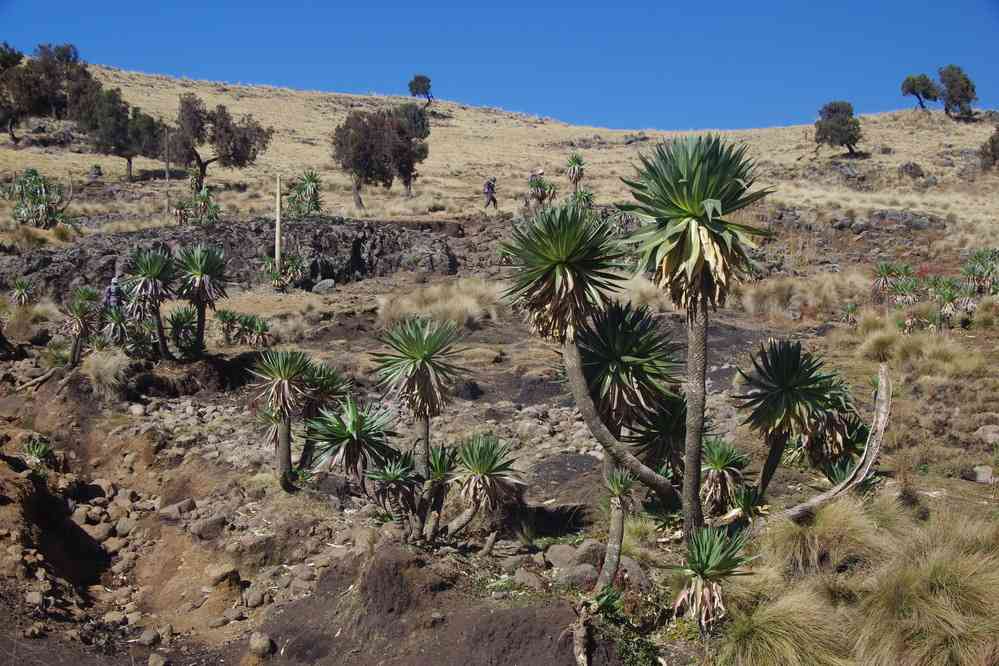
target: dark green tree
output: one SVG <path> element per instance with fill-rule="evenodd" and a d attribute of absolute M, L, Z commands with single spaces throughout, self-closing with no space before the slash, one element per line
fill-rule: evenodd
<path fill-rule="evenodd" d="M 967 118 L 973 115 L 971 104 L 978 100 L 974 84 L 961 67 L 953 64 L 939 69 L 939 77 L 943 89 L 942 95 L 945 111 L 951 117 Z"/>
<path fill-rule="evenodd" d="M 919 107 L 925 109 L 926 107 L 925 102 L 937 102 L 940 98 L 942 91 L 938 85 L 926 74 L 919 74 L 917 75 L 910 75 L 905 78 L 901 86 L 901 92 L 903 96 L 914 96 L 917 100 Z"/>
<path fill-rule="evenodd" d="M 47 114 L 55 118 L 75 118 L 76 111 L 80 103 L 99 86 L 86 68 L 86 64 L 80 57 L 77 49 L 73 44 L 40 44 L 36 47 L 32 59 L 25 65 L 33 74 L 39 85 L 47 110 Z"/>
<path fill-rule="evenodd" d="M 394 109 L 389 120 L 393 132 L 391 154 L 396 173 L 404 185 L 407 196 L 412 196 L 412 185 L 417 176 L 416 166 L 429 156 L 429 148 L 426 141 L 430 134 L 430 125 L 425 109 L 415 104 L 405 104 Z"/>
<path fill-rule="evenodd" d="M 433 100 L 433 96 L 431 90 L 431 78 L 423 74 L 416 74 L 408 85 L 411 96 L 425 97 L 427 101 L 425 106 L 429 106 Z"/>
<path fill-rule="evenodd" d="M 192 93 L 186 93 L 180 97 L 176 126 L 170 133 L 170 156 L 184 165 L 194 165 L 197 169 L 192 185 L 192 191 L 201 192 L 209 165 L 216 162 L 227 168 L 243 168 L 255 163 L 259 155 L 267 150 L 274 132 L 273 128 L 264 128 L 251 114 L 235 120 L 225 105 L 219 105 L 210 112 L 202 100 Z"/>
<path fill-rule="evenodd" d="M 393 157 L 394 131 L 387 127 L 388 115 L 378 112 L 352 111 L 341 125 L 335 128 L 330 138 L 333 159 L 351 177 L 354 202 L 356 208 L 363 209 L 364 205 L 361 196 L 361 190 L 364 184 L 380 184 L 387 188 L 392 186 L 396 171 Z"/>
<path fill-rule="evenodd" d="M 826 104 L 820 111 L 820 117 L 816 124 L 815 140 L 817 144 L 825 144 L 836 147 L 845 146 L 851 155 L 857 154 L 855 148 L 862 137 L 860 124 L 853 114 L 853 106 L 847 101 L 834 101 Z"/>
<path fill-rule="evenodd" d="M 980 148 L 979 154 L 983 169 L 989 169 L 999 164 L 999 126 L 997 126 L 990 138 L 985 141 Z"/>
<path fill-rule="evenodd" d="M 132 172 L 133 160 L 136 156 L 155 158 L 159 156 L 164 129 L 163 124 L 142 111 L 137 107 L 131 107 L 123 100 L 119 89 L 98 91 L 79 119 L 79 125 L 90 137 L 96 150 L 102 153 L 117 156 L 126 160 L 128 182 L 132 181 Z"/>

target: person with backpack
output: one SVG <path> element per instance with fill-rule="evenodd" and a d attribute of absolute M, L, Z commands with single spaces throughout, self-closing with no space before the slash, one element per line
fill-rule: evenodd
<path fill-rule="evenodd" d="M 102 302 L 102 307 L 105 313 L 115 310 L 119 310 L 124 305 L 124 293 L 119 283 L 119 278 L 116 276 L 112 278 L 110 285 L 105 289 Z"/>
<path fill-rule="evenodd" d="M 491 177 L 484 182 L 483 193 L 485 200 L 485 207 L 487 210 L 491 203 L 494 208 L 498 210 L 498 205 L 496 195 L 496 177 Z"/>

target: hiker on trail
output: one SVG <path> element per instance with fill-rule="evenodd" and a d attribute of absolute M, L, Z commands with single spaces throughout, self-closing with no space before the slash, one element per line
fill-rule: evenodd
<path fill-rule="evenodd" d="M 119 278 L 116 276 L 112 278 L 111 282 L 104 292 L 102 303 L 103 308 L 105 312 L 113 310 L 117 310 L 122 307 L 124 299 L 124 293 L 119 283 Z"/>
<path fill-rule="evenodd" d="M 495 209 L 498 209 L 498 205 L 496 195 L 496 177 L 491 177 L 484 183 L 483 192 L 485 200 L 485 207 L 487 210 L 491 203 Z"/>

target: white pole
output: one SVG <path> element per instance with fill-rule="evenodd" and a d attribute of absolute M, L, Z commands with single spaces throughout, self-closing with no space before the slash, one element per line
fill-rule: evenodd
<path fill-rule="evenodd" d="M 281 227 L 281 179 L 279 173 L 276 177 L 276 201 L 275 199 L 276 211 L 275 238 L 275 268 L 280 274 L 281 268 L 282 236 Z"/>

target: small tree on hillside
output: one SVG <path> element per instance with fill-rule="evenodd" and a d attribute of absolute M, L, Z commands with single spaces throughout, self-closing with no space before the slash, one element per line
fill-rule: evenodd
<path fill-rule="evenodd" d="M 417 176 L 416 166 L 429 156 L 429 148 L 425 141 L 430 136 L 430 124 L 425 110 L 414 104 L 405 104 L 393 110 L 390 120 L 390 125 L 393 131 L 391 153 L 396 173 L 404 185 L 407 196 L 412 196 L 412 185 Z"/>
<path fill-rule="evenodd" d="M 173 158 L 186 165 L 193 165 L 198 169 L 192 178 L 192 190 L 199 193 L 203 188 L 208 166 L 215 162 L 227 168 L 242 168 L 254 164 L 259 155 L 266 151 L 274 132 L 273 128 L 265 128 L 251 115 L 246 115 L 237 121 L 232 116 L 226 106 L 218 105 L 213 111 L 208 111 L 203 101 L 191 92 L 180 96 L 176 129 L 171 132 L 170 151 Z M 214 155 L 208 156 L 206 150 L 214 151 Z"/>
<path fill-rule="evenodd" d="M 392 152 L 391 134 L 386 128 L 387 115 L 381 113 L 352 111 L 341 125 L 336 127 L 330 138 L 333 158 L 341 168 L 351 176 L 355 208 L 363 209 L 364 205 L 361 196 L 361 187 L 366 184 L 380 184 L 387 188 L 391 186 L 395 176 L 395 168 Z"/>
<path fill-rule="evenodd" d="M 919 107 L 925 109 L 926 107 L 925 102 L 937 102 L 940 98 L 942 91 L 938 85 L 926 74 L 908 75 L 901 84 L 901 92 L 903 96 L 914 96 L 917 100 Z"/>
<path fill-rule="evenodd" d="M 974 84 L 961 67 L 951 64 L 939 70 L 940 81 L 943 88 L 942 97 L 944 104 L 945 112 L 952 117 L 971 117 L 973 113 L 971 104 L 978 100 Z"/>
<path fill-rule="evenodd" d="M 55 118 L 74 117 L 77 108 L 87 94 L 99 86 L 87 70 L 75 46 L 67 43 L 58 45 L 48 44 L 39 44 L 35 50 L 32 59 L 25 66 L 34 72 L 47 107 L 47 113 Z"/>
<path fill-rule="evenodd" d="M 427 101 L 425 106 L 429 106 L 433 100 L 433 96 L 431 90 L 431 78 L 423 74 L 416 74 L 408 85 L 411 96 L 424 97 Z"/>
<path fill-rule="evenodd" d="M 88 104 L 79 121 L 80 127 L 88 133 L 95 147 L 99 152 L 120 157 L 126 160 L 128 181 L 132 182 L 133 172 L 133 159 L 137 156 L 156 158 L 160 153 L 162 137 L 164 132 L 162 123 L 144 113 L 137 107 L 129 108 L 128 102 L 123 101 L 119 89 L 98 91 L 92 103 Z"/>
<path fill-rule="evenodd" d="M 847 101 L 834 101 L 826 104 L 820 111 L 820 117 L 816 124 L 815 140 L 817 144 L 825 144 L 836 147 L 845 146 L 851 155 L 856 154 L 855 148 L 862 137 L 860 124 L 853 114 L 853 106 Z"/>

